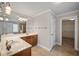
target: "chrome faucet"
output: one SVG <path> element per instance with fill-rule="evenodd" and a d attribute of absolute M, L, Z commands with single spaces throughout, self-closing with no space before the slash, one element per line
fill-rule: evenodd
<path fill-rule="evenodd" d="M 13 42 L 13 40 L 8 41 L 7 39 L 6 44 L 6 49 L 9 51 L 11 49 L 11 45 Z"/>

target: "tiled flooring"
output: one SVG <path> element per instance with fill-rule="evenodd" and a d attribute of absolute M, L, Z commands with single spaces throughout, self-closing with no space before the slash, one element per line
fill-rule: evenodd
<path fill-rule="evenodd" d="M 32 48 L 32 56 L 76 56 L 77 55 L 75 51 L 73 49 L 69 49 L 62 46 L 63 47 L 58 46 L 54 46 L 56 47 L 50 52 L 40 47 L 35 46 L 35 47 Z"/>

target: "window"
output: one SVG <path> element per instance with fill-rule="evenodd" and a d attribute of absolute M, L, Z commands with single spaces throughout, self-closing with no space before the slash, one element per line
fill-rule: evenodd
<path fill-rule="evenodd" d="M 13 24 L 13 32 L 19 32 L 19 25 L 17 24 Z"/>

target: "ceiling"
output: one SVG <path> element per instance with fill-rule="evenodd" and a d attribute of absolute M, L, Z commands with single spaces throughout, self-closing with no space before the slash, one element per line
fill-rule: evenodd
<path fill-rule="evenodd" d="M 51 4 L 47 2 L 13 2 L 15 3 L 12 2 L 11 4 L 12 10 L 16 13 L 20 15 L 27 16 L 31 16 L 31 17 L 42 11 L 46 10 L 50 8 Z"/>
<path fill-rule="evenodd" d="M 42 11 L 49 9 L 52 9 L 56 15 L 58 15 L 68 12 L 72 11 L 79 10 L 79 2 L 64 2 L 60 3 L 52 2 L 11 2 L 10 5 L 11 3 L 12 10 L 16 13 L 20 15 L 27 16 L 31 16 L 31 17 Z"/>

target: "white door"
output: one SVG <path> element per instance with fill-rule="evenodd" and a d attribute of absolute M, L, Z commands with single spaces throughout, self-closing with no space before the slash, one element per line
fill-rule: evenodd
<path fill-rule="evenodd" d="M 50 23 L 50 43 L 51 49 L 54 47 L 55 43 L 55 20 L 54 16 L 50 15 L 51 16 Z"/>

